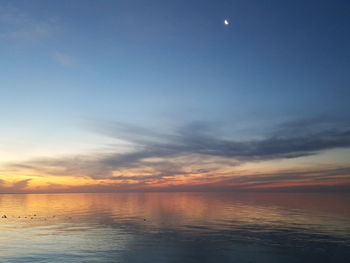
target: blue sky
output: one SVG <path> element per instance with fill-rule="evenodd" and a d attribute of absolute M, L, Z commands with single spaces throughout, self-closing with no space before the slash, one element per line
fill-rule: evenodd
<path fill-rule="evenodd" d="M 2 74 L 0 85 L 1 140 L 3 163 L 40 158 L 111 151 L 121 152 L 126 143 L 135 144 L 135 140 L 130 138 L 122 143 L 116 135 L 109 137 L 100 129 L 109 122 L 108 127 L 118 124 L 119 128 L 130 125 L 167 134 L 177 132 L 191 123 L 205 123 L 204 127 L 217 135 L 235 141 L 265 138 L 277 133 L 280 126 L 287 127 L 286 123 L 301 123 L 311 126 L 312 133 L 333 130 L 347 133 L 350 119 L 349 88 L 350 4 L 345 1 L 58 1 L 6 1 L 0 0 L 0 66 Z M 337 148 L 347 148 L 347 137 L 346 142 L 313 150 L 317 152 Z M 223 24 L 224 19 L 231 21 L 229 27 Z M 279 136 L 291 136 L 291 131 Z M 143 147 L 150 146 L 142 142 Z"/>

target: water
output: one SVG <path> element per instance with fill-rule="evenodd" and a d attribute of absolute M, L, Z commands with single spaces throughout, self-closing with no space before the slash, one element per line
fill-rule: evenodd
<path fill-rule="evenodd" d="M 8 218 L 0 218 L 0 262 L 51 262 L 94 262 L 98 263 L 111 262 L 243 262 L 350 262 L 350 194 L 291 194 L 243 193 L 239 194 L 221 193 L 123 193 L 121 194 L 60 194 L 0 195 L 0 216 L 4 215 Z"/>

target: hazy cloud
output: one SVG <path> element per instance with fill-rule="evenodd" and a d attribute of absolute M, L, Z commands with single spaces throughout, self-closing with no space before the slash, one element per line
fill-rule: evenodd
<path fill-rule="evenodd" d="M 52 59 L 53 57 L 54 61 L 63 66 L 67 67 L 71 67 L 75 65 L 76 63 L 75 59 L 71 56 L 60 52 L 56 52 L 52 54 Z"/>
<path fill-rule="evenodd" d="M 44 19 L 31 16 L 24 11 L 14 7 L 10 6 L 0 5 L 0 39 L 15 41 L 21 43 L 29 43 L 38 41 L 46 38 L 52 34 L 56 30 L 57 26 L 55 19 L 52 18 L 48 19 Z"/>
<path fill-rule="evenodd" d="M 28 185 L 28 184 L 31 180 L 32 179 L 27 179 L 11 182 L 10 182 L 0 179 L 0 193 L 15 193 L 23 191 Z"/>

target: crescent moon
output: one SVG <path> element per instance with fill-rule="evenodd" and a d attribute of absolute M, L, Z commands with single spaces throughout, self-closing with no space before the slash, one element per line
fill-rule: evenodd
<path fill-rule="evenodd" d="M 229 21 L 226 19 L 225 18 L 224 23 L 225 25 L 229 25 Z"/>

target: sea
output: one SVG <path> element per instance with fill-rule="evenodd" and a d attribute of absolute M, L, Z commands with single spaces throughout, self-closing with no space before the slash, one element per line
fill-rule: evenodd
<path fill-rule="evenodd" d="M 350 262 L 350 193 L 211 193 L 207 192 L 185 193 L 167 193 L 83 193 L 61 194 L 0 194 L 0 263 L 7 263 L 57 263 L 82 262 L 86 263 L 123 262 L 131 263 L 138 262 L 166 263 L 223 262 L 249 263 L 256 262 L 282 263 L 325 262 Z"/>

